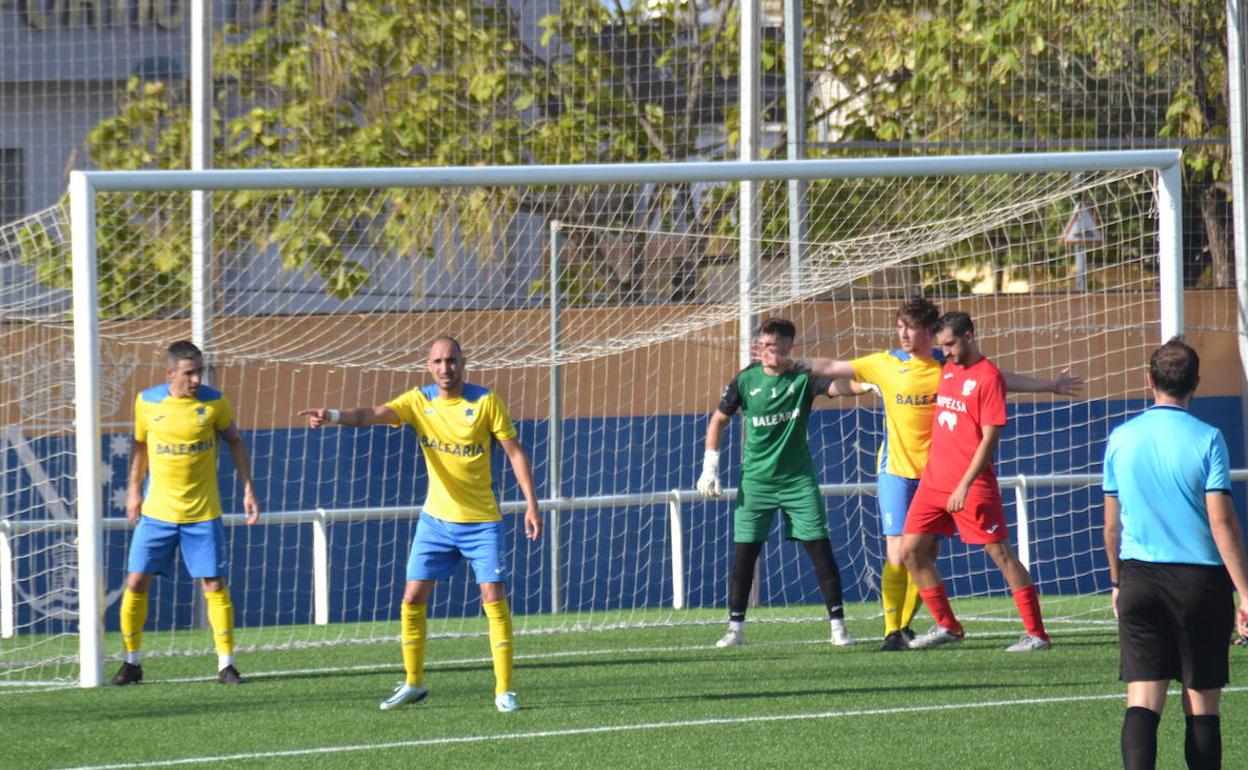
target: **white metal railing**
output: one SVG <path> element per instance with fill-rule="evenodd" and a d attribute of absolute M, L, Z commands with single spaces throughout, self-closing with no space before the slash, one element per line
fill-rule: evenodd
<path fill-rule="evenodd" d="M 329 623 L 330 570 L 328 525 L 334 522 L 375 520 L 416 515 L 417 506 L 392 506 L 373 508 L 318 508 L 306 510 L 266 513 L 261 518 L 261 524 L 277 525 L 308 524 L 312 525 L 312 579 L 314 622 L 322 626 Z M 702 496 L 692 489 L 661 492 L 601 496 L 538 501 L 542 511 L 565 511 L 643 505 L 666 506 L 670 536 L 668 544 L 670 554 L 673 609 L 684 609 L 687 599 L 684 509 L 686 503 L 702 502 Z M 12 638 L 16 632 L 15 584 L 18 578 L 12 540 L 26 532 L 77 532 L 78 522 L 73 520 L 0 520 L 0 638 Z M 1016 507 L 1015 527 L 1019 559 L 1029 568 L 1031 564 L 1031 540 L 1029 510 L 1029 491 L 1042 488 L 1073 488 L 1100 485 L 1102 477 L 1098 474 L 1032 476 L 1020 475 L 998 478 L 1001 488 L 1013 490 Z M 876 484 L 871 482 L 820 485 L 824 496 L 875 495 Z M 108 518 L 103 521 L 104 530 L 124 530 L 130 526 L 126 518 Z M 500 505 L 504 514 L 522 514 L 525 508 L 523 501 L 509 501 Z M 1248 468 L 1231 471 L 1232 482 L 1248 481 Z M 226 515 L 223 522 L 228 526 L 243 525 L 243 515 Z M 737 489 L 724 489 L 723 500 L 735 500 Z M 555 549 L 557 538 L 551 537 L 547 547 Z M 562 608 L 556 602 L 551 608 L 558 613 Z"/>

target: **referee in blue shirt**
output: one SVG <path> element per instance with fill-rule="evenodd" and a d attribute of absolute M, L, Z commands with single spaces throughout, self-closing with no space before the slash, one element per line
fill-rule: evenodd
<path fill-rule="evenodd" d="M 1190 415 L 1186 409 L 1199 381 L 1199 359 L 1195 350 L 1176 337 L 1157 349 L 1150 358 L 1148 380 L 1155 402 L 1151 408 L 1111 432 L 1104 461 L 1104 538 L 1119 629 L 1121 679 L 1127 683 L 1127 706 L 1120 740 L 1125 769 L 1154 768 L 1157 754 L 1157 731 L 1170 679 L 1182 683 L 1186 723 L 1185 757 L 1189 768 L 1221 767 L 1220 693 L 1229 680 L 1228 642 L 1233 628 L 1248 636 L 1248 574 L 1243 537 L 1232 502 L 1227 446 L 1220 431 Z M 1231 585 L 1240 595 L 1235 607 Z"/>

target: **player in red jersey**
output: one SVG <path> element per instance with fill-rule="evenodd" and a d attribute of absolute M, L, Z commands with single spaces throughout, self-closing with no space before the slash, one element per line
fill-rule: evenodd
<path fill-rule="evenodd" d="M 942 579 L 936 568 L 937 536 L 953 536 L 955 528 L 963 542 L 982 545 L 1009 584 L 1027 633 L 1007 651 L 1020 652 L 1048 649 L 1051 645 L 1043 625 L 1037 593 L 1026 567 L 1019 561 L 1010 544 L 999 487 L 991 463 L 1006 418 L 1005 385 L 1001 372 L 979 351 L 970 315 L 952 311 L 940 317 L 935 343 L 943 349 L 946 359 L 938 389 L 930 455 L 906 518 L 901 548 L 903 557 L 924 602 L 937 622 L 930 632 L 911 641 L 910 649 L 930 647 L 962 640 L 964 630 L 952 611 Z"/>

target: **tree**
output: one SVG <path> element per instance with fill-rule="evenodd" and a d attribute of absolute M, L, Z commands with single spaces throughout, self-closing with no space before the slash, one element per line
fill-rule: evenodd
<path fill-rule="evenodd" d="M 246 168 L 448 165 L 518 162 L 528 125 L 521 117 L 532 97 L 514 19 L 503 4 L 477 0 L 443 3 L 420 0 L 352 2 L 349 7 L 296 0 L 277 4 L 273 15 L 249 34 L 232 28 L 216 38 L 216 104 L 244 104 L 236 115 L 215 115 L 214 162 L 217 167 Z M 337 229 L 361 228 L 376 252 L 410 259 L 438 248 L 451 228 L 482 251 L 507 235 L 497 227 L 499 209 L 518 206 L 516 191 L 446 196 L 430 191 L 405 190 L 367 197 L 340 190 L 309 194 L 245 191 L 214 195 L 215 222 L 231 222 L 215 234 L 219 251 L 234 253 L 277 247 L 285 267 L 323 278 L 330 294 L 349 298 L 369 281 L 369 272 L 350 252 Z M 184 196 L 117 195 L 99 209 L 101 254 L 101 305 L 111 313 L 157 316 L 184 311 L 188 304 L 189 268 L 184 253 L 189 208 Z M 90 133 L 86 145 L 94 164 L 103 169 L 184 168 L 189 165 L 189 115 L 184 84 L 132 79 L 121 94 L 116 114 L 100 122 Z M 55 284 L 66 281 L 60 254 L 45 255 L 39 273 Z M 154 278 L 163 290 L 134 301 L 134 281 Z"/>
<path fill-rule="evenodd" d="M 296 0 L 280 3 L 254 30 L 230 29 L 218 37 L 215 55 L 216 105 L 238 105 L 232 114 L 217 114 L 213 165 L 223 168 L 327 167 L 662 161 L 721 155 L 732 96 L 737 15 L 730 0 L 698 4 L 667 0 L 611 7 L 594 0 L 570 0 L 541 22 L 544 32 L 536 51 L 522 39 L 515 15 L 504 0 L 358 0 L 343 4 Z M 321 278 L 336 297 L 351 297 L 369 281 L 369 270 L 349 253 L 335 229 L 347 226 L 365 231 L 373 252 L 407 260 L 434 253 L 454 239 L 485 256 L 496 252 L 508 235 L 499 215 L 523 209 L 546 219 L 564 218 L 603 228 L 668 226 L 683 232 L 715 226 L 697 218 L 698 207 L 688 185 L 655 190 L 483 190 L 451 195 L 436 191 L 395 191 L 371 197 L 332 191 L 307 194 L 244 191 L 214 195 L 215 222 L 231 222 L 215 234 L 219 249 L 231 255 L 276 247 L 285 267 Z M 131 283 L 134 275 L 157 276 L 166 290 L 144 297 L 141 312 L 151 316 L 184 311 L 186 304 L 185 203 L 162 199 L 133 196 L 101 209 L 101 241 L 125 247 L 100 274 L 111 312 L 138 312 Z M 90 134 L 86 146 L 97 167 L 114 169 L 187 167 L 190 152 L 185 84 L 135 80 L 126 85 L 115 115 L 102 121 Z M 618 299 L 635 299 L 637 279 L 592 281 L 584 285 L 610 286 Z M 64 276 L 59 257 L 50 257 L 40 269 L 53 282 Z M 588 242 L 580 252 L 591 264 L 600 248 Z M 582 278 L 607 266 L 578 267 Z"/>
<path fill-rule="evenodd" d="M 814 116 L 815 121 L 832 116 L 842 139 L 958 143 L 996 143 L 1006 151 L 1094 140 L 1098 146 L 1127 148 L 1161 139 L 1222 139 L 1226 117 L 1224 5 L 1210 0 L 1161 0 L 1135 3 L 1118 0 L 1058 4 L 1045 0 L 934 0 L 930 2 L 837 0 L 807 7 L 811 66 L 837 82 L 839 97 Z M 1224 223 L 1229 166 L 1225 146 L 1202 144 L 1184 150 L 1186 199 L 1198 208 L 1214 266 L 1212 280 L 1217 287 L 1229 285 L 1228 235 Z"/>

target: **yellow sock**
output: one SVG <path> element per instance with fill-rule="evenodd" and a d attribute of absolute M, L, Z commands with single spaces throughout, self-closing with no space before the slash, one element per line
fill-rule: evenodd
<path fill-rule="evenodd" d="M 426 614 L 426 604 L 412 605 L 404 603 L 401 606 L 401 634 L 402 652 L 407 685 L 418 686 L 423 683 L 423 661 L 427 631 Z"/>
<path fill-rule="evenodd" d="M 885 635 L 897 631 L 905 625 L 901 622 L 901 618 L 906 589 L 907 572 L 904 566 L 885 561 L 882 568 L 880 593 L 885 624 Z"/>
<path fill-rule="evenodd" d="M 138 653 L 141 647 L 142 633 L 148 611 L 148 593 L 135 593 L 125 588 L 122 598 L 120 608 L 120 626 L 125 652 L 130 653 Z"/>
<path fill-rule="evenodd" d="M 905 591 L 899 619 L 901 627 L 910 627 L 915 616 L 923 604 L 919 592 L 919 588 L 903 565 L 901 568 L 906 577 Z"/>
<path fill-rule="evenodd" d="M 214 644 L 218 655 L 233 655 L 234 610 L 227 588 L 219 591 L 205 591 L 206 608 L 209 624 L 213 633 Z"/>
<path fill-rule="evenodd" d="M 503 599 L 482 605 L 489 622 L 489 636 L 496 680 L 496 695 L 512 691 L 513 659 L 513 638 L 511 617 L 507 600 Z"/>

